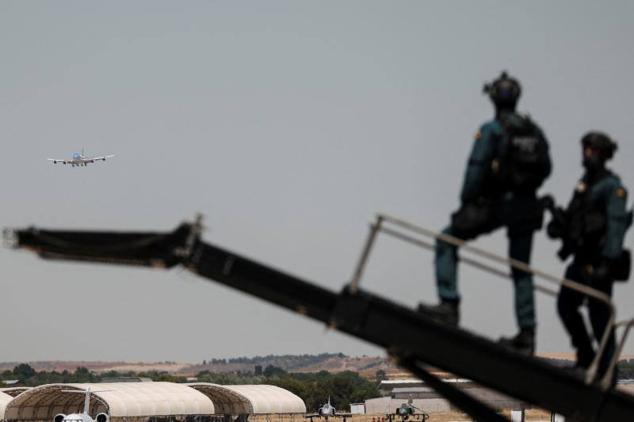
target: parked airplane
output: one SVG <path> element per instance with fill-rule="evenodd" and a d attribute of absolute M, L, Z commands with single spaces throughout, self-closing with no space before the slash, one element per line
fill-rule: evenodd
<path fill-rule="evenodd" d="M 344 418 L 344 422 L 346 417 L 350 417 L 353 415 L 350 413 L 339 413 L 334 406 L 332 406 L 330 401 L 330 397 L 328 397 L 328 402 L 317 409 L 317 413 L 312 414 L 308 414 L 304 417 L 311 420 L 314 418 L 319 418 L 324 417 L 327 421 L 329 417 L 340 417 Z"/>
<path fill-rule="evenodd" d="M 76 152 L 72 154 L 72 159 L 59 159 L 49 158 L 46 160 L 54 162 L 54 164 L 61 163 L 65 165 L 68 164 L 74 167 L 77 166 L 86 166 L 91 163 L 98 161 L 106 161 L 106 159 L 114 157 L 114 155 L 110 155 L 93 157 L 85 157 L 83 148 L 81 153 Z"/>
<path fill-rule="evenodd" d="M 90 399 L 91 391 L 89 387 L 85 392 L 84 408 L 82 413 L 77 413 L 65 415 L 66 414 L 59 414 L 55 416 L 53 422 L 109 422 L 109 416 L 105 413 L 101 413 L 97 414 L 94 420 L 89 414 Z M 69 393 L 84 393 L 83 391 L 77 390 L 62 390 L 62 392 Z"/>
<path fill-rule="evenodd" d="M 395 419 L 400 418 L 403 422 L 408 420 L 411 417 L 417 420 L 426 421 L 429 417 L 429 415 L 421 410 L 421 409 L 413 405 L 413 400 L 409 399 L 407 403 L 403 403 L 397 408 L 393 414 L 386 415 L 389 422 Z"/>

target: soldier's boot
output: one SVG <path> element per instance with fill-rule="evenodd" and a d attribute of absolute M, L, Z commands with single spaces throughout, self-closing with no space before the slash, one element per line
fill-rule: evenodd
<path fill-rule="evenodd" d="M 572 366 L 565 366 L 561 368 L 581 380 L 585 380 L 586 371 L 592 363 L 595 353 L 591 346 L 586 346 L 586 347 L 577 348 L 576 353 L 576 363 Z"/>
<path fill-rule="evenodd" d="M 535 351 L 535 330 L 532 328 L 522 328 L 519 333 L 512 337 L 502 337 L 499 341 L 499 343 L 520 353 L 528 355 L 533 355 Z"/>
<path fill-rule="evenodd" d="M 418 311 L 435 320 L 442 323 L 453 326 L 457 326 L 459 322 L 459 302 L 456 300 L 449 300 L 441 299 L 440 303 L 436 305 L 427 305 L 419 304 Z"/>
<path fill-rule="evenodd" d="M 576 360 L 575 367 L 580 368 L 584 370 L 588 369 L 592 363 L 595 357 L 595 352 L 592 348 L 584 347 L 579 347 L 576 351 Z"/>

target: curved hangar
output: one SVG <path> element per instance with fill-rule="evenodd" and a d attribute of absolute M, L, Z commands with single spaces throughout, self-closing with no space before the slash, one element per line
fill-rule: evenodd
<path fill-rule="evenodd" d="M 15 397 L 21 393 L 32 388 L 33 387 L 10 387 L 6 388 L 0 388 L 0 392 L 3 393 L 7 394 L 13 397 Z"/>
<path fill-rule="evenodd" d="M 112 418 L 126 421 L 143 420 L 150 418 L 171 417 L 210 416 L 215 414 L 214 404 L 207 396 L 186 385 L 167 382 L 137 382 L 133 383 L 63 384 L 50 384 L 37 387 L 24 392 L 7 404 L 4 417 L 5 421 L 40 421 L 51 422 L 57 414 L 82 413 L 85 394 L 74 394 L 62 390 L 76 390 L 80 392 L 91 389 L 90 412 L 92 417 L 99 413 L 106 413 Z"/>
<path fill-rule="evenodd" d="M 209 383 L 193 383 L 187 385 L 209 397 L 213 403 L 218 414 L 238 415 L 243 414 L 301 414 L 306 413 L 306 408 L 302 399 L 289 391 L 273 385 L 221 385 Z"/>
<path fill-rule="evenodd" d="M 3 420 L 4 418 L 5 413 L 5 409 L 9 403 L 13 400 L 13 396 L 2 391 L 0 391 L 0 420 Z"/>

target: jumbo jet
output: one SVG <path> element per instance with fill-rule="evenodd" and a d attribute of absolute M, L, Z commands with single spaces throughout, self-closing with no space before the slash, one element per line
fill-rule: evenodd
<path fill-rule="evenodd" d="M 97 161 L 106 161 L 106 159 L 114 157 L 114 155 L 109 155 L 93 157 L 85 157 L 83 148 L 81 153 L 77 152 L 72 154 L 72 159 L 58 159 L 50 158 L 46 159 L 53 162 L 53 164 L 61 163 L 65 165 L 69 164 L 73 167 L 78 166 L 86 166 L 91 163 L 95 163 Z"/>
<path fill-rule="evenodd" d="M 84 407 L 82 413 L 69 414 L 67 415 L 63 414 L 59 414 L 54 417 L 53 422 L 109 422 L 109 416 L 105 413 L 100 413 L 93 419 L 89 414 L 90 399 L 91 391 L 89 387 L 85 392 Z M 83 391 L 77 390 L 62 390 L 62 392 L 69 393 L 84 393 Z M 94 391 L 97 392 L 102 392 L 107 390 L 101 391 Z"/>

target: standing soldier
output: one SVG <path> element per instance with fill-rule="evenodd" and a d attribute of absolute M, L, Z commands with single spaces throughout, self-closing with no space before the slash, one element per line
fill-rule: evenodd
<path fill-rule="evenodd" d="M 542 131 L 530 118 L 516 113 L 516 105 L 521 93 L 520 82 L 503 72 L 497 79 L 483 88 L 495 107 L 495 118 L 481 126 L 478 132 L 468 161 L 461 194 L 461 207 L 452 215 L 450 225 L 443 230 L 444 234 L 465 240 L 470 240 L 505 226 L 509 240 L 509 257 L 528 264 L 530 260 L 533 234 L 542 227 L 543 207 L 536 196 L 536 191 L 552 171 L 548 143 Z M 431 314 L 437 319 L 452 325 L 458 325 L 460 297 L 457 286 L 457 247 L 439 239 L 436 244 L 435 263 L 437 284 L 440 303 L 430 307 L 421 305 L 420 310 Z M 532 274 L 512 268 L 512 275 L 515 286 L 515 309 L 519 332 L 515 337 L 500 339 L 503 343 L 524 353 L 533 354 L 535 347 L 535 332 L 536 324 Z"/>
<path fill-rule="evenodd" d="M 598 132 L 589 132 L 581 139 L 584 174 L 576 187 L 571 201 L 565 210 L 560 208 L 553 210 L 553 219 L 547 226 L 549 237 L 562 239 L 563 245 L 558 254 L 563 261 L 573 254 L 573 260 L 566 270 L 565 278 L 589 286 L 611 297 L 614 280 L 627 280 L 629 271 L 629 252 L 622 248 L 625 234 L 632 221 L 632 213 L 626 211 L 627 193 L 618 176 L 606 168 L 605 164 L 617 150 L 617 145 L 605 134 Z M 561 287 L 557 302 L 558 312 L 576 350 L 578 368 L 588 368 L 595 357 L 595 349 L 591 337 L 588 333 L 579 308 L 587 300 L 594 341 L 600 343 L 611 315 L 604 303 L 569 288 Z M 615 339 L 612 331 L 599 367 L 599 375 L 605 374 L 615 350 Z"/>

